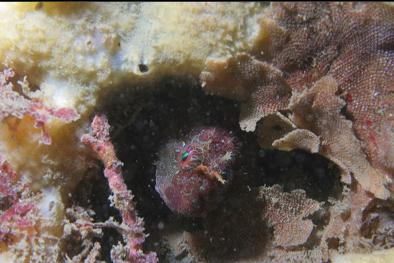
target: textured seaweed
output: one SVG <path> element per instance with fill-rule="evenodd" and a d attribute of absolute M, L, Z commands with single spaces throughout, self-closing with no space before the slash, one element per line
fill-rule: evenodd
<path fill-rule="evenodd" d="M 234 86 L 226 85 L 229 90 L 251 90 L 249 98 L 243 98 L 243 105 L 240 117 L 240 127 L 247 131 L 253 131 L 260 119 L 279 110 L 295 110 L 294 103 L 300 96 L 319 83 L 327 82 L 329 78 L 337 87 L 328 98 L 324 95 L 323 90 L 309 110 L 310 115 L 314 120 L 299 121 L 307 112 L 294 112 L 292 119 L 299 128 L 306 129 L 316 133 L 320 138 L 324 154 L 355 175 L 365 189 L 384 199 L 388 198 L 389 194 L 385 188 L 390 182 L 392 175 L 392 155 L 394 147 L 392 143 L 394 134 L 392 85 L 394 78 L 394 58 L 393 54 L 394 26 L 392 18 L 394 14 L 393 7 L 381 4 L 339 3 L 273 3 L 267 18 L 261 20 L 261 32 L 248 59 L 244 59 L 246 55 L 238 55 L 228 59 L 227 63 L 208 61 L 206 71 L 201 76 L 205 89 L 212 93 L 217 89 L 219 94 L 224 94 L 222 76 L 233 72 L 232 80 L 242 79 L 242 82 L 234 81 Z M 337 135 L 341 135 L 341 149 L 336 149 Z M 346 163 L 346 159 L 351 160 L 356 151 L 359 161 Z M 371 164 L 372 168 L 362 175 L 361 169 Z M 265 65 L 260 71 L 256 71 L 256 65 Z M 327 111 L 326 116 L 318 116 L 320 111 Z M 313 129 L 313 125 L 321 126 L 319 131 Z M 349 182 L 349 175 L 344 176 L 344 181 Z M 334 108 L 338 115 L 335 118 L 332 112 Z M 345 134 L 339 134 L 342 129 L 346 130 Z M 326 125 L 321 125 L 324 121 L 331 122 Z M 234 71 L 232 64 L 239 66 Z M 368 188 L 369 183 L 376 185 Z M 221 63 L 228 66 L 217 66 Z M 342 98 L 342 102 L 334 96 Z"/>

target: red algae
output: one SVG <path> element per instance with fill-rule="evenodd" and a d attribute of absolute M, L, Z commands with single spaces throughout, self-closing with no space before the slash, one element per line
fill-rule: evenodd
<path fill-rule="evenodd" d="M 141 250 L 146 236 L 144 232 L 144 222 L 142 218 L 138 217 L 132 193 L 128 190 L 123 178 L 122 169 L 123 163 L 117 158 L 114 147 L 111 141 L 109 132 L 110 126 L 105 115 L 96 115 L 92 121 L 90 133 L 82 136 L 81 141 L 95 152 L 103 163 L 105 167 L 104 174 L 108 181 L 109 186 L 113 194 L 112 198 L 114 206 L 118 209 L 123 221 L 121 225 L 123 237 L 126 243 L 126 261 L 123 261 L 122 256 L 123 247 L 117 249 L 116 247 L 111 250 L 111 257 L 114 262 L 147 263 L 154 263 L 158 262 L 155 252 L 149 252 L 146 254 Z M 104 225 L 108 225 L 107 221 Z M 109 222 L 110 226 L 113 222 Z"/>

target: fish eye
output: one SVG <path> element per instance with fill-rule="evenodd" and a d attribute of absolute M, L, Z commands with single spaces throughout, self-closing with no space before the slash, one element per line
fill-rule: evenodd
<path fill-rule="evenodd" d="M 189 153 L 190 152 L 186 151 L 182 153 L 182 158 L 181 156 L 182 161 L 185 161 L 189 155 Z"/>

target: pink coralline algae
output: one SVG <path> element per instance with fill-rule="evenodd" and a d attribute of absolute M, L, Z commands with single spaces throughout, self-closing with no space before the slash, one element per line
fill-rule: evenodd
<path fill-rule="evenodd" d="M 193 129 L 190 133 L 184 140 L 173 140 L 166 144 L 159 154 L 159 159 L 156 165 L 156 190 L 169 208 L 175 213 L 186 216 L 199 217 L 203 216 L 213 207 L 218 196 L 230 178 L 232 165 L 234 161 L 236 147 L 234 138 L 230 133 L 223 129 L 215 127 Z"/>
<path fill-rule="evenodd" d="M 18 176 L 9 163 L 0 155 L 0 250 L 13 244 L 23 238 L 33 239 L 37 229 L 35 223 L 36 219 L 35 215 L 36 209 L 34 197 L 28 198 L 22 196 L 23 192 L 25 195 L 29 191 L 27 188 L 28 186 L 19 182 Z"/>
<path fill-rule="evenodd" d="M 105 167 L 104 174 L 108 181 L 109 186 L 113 194 L 112 200 L 114 205 L 118 210 L 122 218 L 122 224 L 117 226 L 117 229 L 122 229 L 122 234 L 126 244 L 125 250 L 127 255 L 125 260 L 121 258 L 122 256 L 123 247 L 118 250 L 116 247 L 111 250 L 111 257 L 114 262 L 147 263 L 156 263 L 158 260 L 155 252 L 144 253 L 142 249 L 146 236 L 144 232 L 144 220 L 138 216 L 132 194 L 128 189 L 123 179 L 122 169 L 123 163 L 117 158 L 114 147 L 111 141 L 109 132 L 110 126 L 105 116 L 95 116 L 91 125 L 91 130 L 89 134 L 85 134 L 81 137 L 81 141 L 95 152 L 103 163 Z M 110 221 L 102 225 L 113 225 L 114 222 Z"/>
<path fill-rule="evenodd" d="M 26 116 L 30 116 L 34 121 L 34 127 L 41 130 L 41 135 L 40 142 L 46 145 L 50 145 L 52 141 L 47 129 L 46 124 L 53 119 L 58 119 L 66 123 L 69 123 L 78 120 L 80 116 L 75 109 L 69 108 L 53 108 L 46 106 L 43 102 L 38 99 L 31 99 L 23 91 L 24 86 L 29 87 L 26 78 L 22 81 L 17 81 L 15 78 L 15 72 L 11 69 L 4 69 L 0 74 L 0 121 L 1 121 L 9 117 L 14 117 L 22 120 Z M 17 82 L 19 86 L 14 85 L 13 82 Z"/>

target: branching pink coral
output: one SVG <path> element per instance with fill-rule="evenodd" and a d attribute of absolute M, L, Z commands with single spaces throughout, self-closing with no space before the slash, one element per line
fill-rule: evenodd
<path fill-rule="evenodd" d="M 123 179 L 122 170 L 123 163 L 116 157 L 115 149 L 110 139 L 109 131 L 110 127 L 105 116 L 95 116 L 92 122 L 90 133 L 82 136 L 81 141 L 92 149 L 103 163 L 105 167 L 104 174 L 108 181 L 110 188 L 114 195 L 111 200 L 120 213 L 123 221 L 122 226 L 123 231 L 121 232 L 126 243 L 126 248 L 127 254 L 125 262 L 140 263 L 152 262 L 157 262 L 156 253 L 150 252 L 146 254 L 142 251 L 142 247 L 145 240 L 146 235 L 144 234 L 143 219 L 138 217 L 133 199 L 133 195 L 128 189 Z M 122 262 L 117 247 L 111 250 L 111 258 L 116 262 Z"/>
<path fill-rule="evenodd" d="M 8 117 L 15 117 L 21 119 L 25 116 L 31 116 L 35 122 L 34 127 L 41 129 L 41 137 L 40 142 L 47 145 L 51 144 L 51 139 L 45 126 L 48 122 L 54 118 L 59 119 L 67 123 L 77 120 L 79 118 L 79 114 L 74 109 L 68 108 L 63 108 L 55 109 L 45 106 L 42 101 L 28 98 L 26 94 L 20 93 L 14 90 L 14 86 L 11 81 L 15 75 L 14 71 L 11 69 L 6 69 L 0 73 L 0 120 L 3 120 Z"/>

